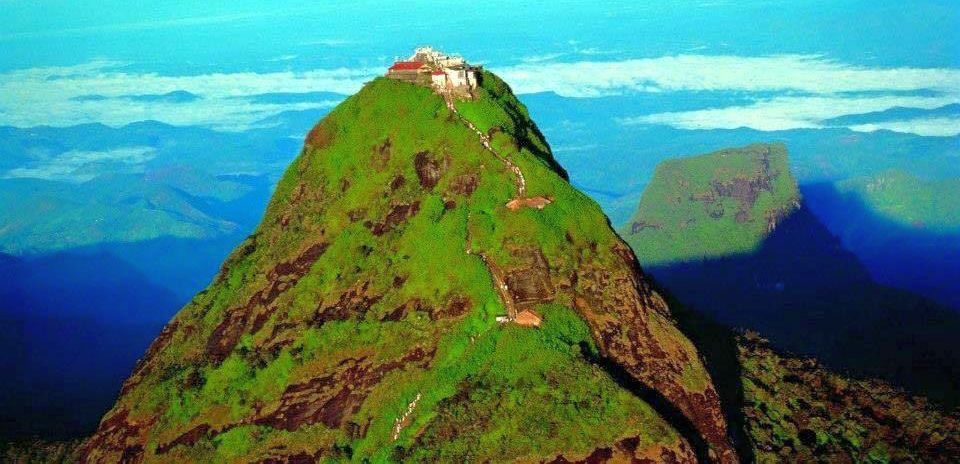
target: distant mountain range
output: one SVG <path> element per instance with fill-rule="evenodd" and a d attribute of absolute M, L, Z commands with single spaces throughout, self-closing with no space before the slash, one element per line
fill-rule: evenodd
<path fill-rule="evenodd" d="M 796 209 L 800 206 L 799 190 L 788 165 L 786 146 L 779 145 L 754 145 L 740 149 L 726 150 L 707 155 L 664 161 L 659 165 L 645 191 L 634 216 L 621 230 L 643 264 L 649 266 L 751 253 L 758 248 L 765 237 Z"/>
<path fill-rule="evenodd" d="M 296 141 L 280 126 L 254 133 L 225 133 L 199 128 L 185 128 L 150 122 L 115 128 L 94 124 L 68 128 L 0 129 L 0 247 L 0 251 L 17 254 L 35 254 L 105 243 L 142 241 L 166 237 L 210 239 L 249 229 L 255 219 L 250 217 L 250 209 L 258 210 L 266 199 L 263 193 L 249 197 L 257 185 L 273 183 L 295 149 Z"/>

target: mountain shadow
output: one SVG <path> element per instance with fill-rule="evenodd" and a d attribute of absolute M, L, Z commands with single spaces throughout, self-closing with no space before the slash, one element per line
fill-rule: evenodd
<path fill-rule="evenodd" d="M 951 407 L 957 406 L 960 393 L 960 353 L 955 342 L 960 325 L 960 316 L 946 308 L 916 295 L 877 284 L 856 256 L 842 248 L 841 243 L 804 206 L 784 219 L 754 253 L 689 262 L 661 264 L 645 268 L 684 305 L 697 309 L 725 324 L 757 330 L 785 350 L 817 357 L 827 365 L 860 376 L 880 377 Z"/>
<path fill-rule="evenodd" d="M 801 191 L 812 213 L 835 235 L 839 237 L 844 247 L 854 253 L 868 269 L 872 277 L 880 283 L 914 292 L 960 311 L 960 243 L 960 232 L 940 231 L 922 223 L 909 225 L 892 220 L 877 213 L 856 192 L 841 192 L 833 183 L 820 183 L 801 186 Z M 911 199 L 905 197 L 904 204 L 910 203 Z"/>
<path fill-rule="evenodd" d="M 168 290 L 149 282 L 146 276 L 121 259 L 107 253 L 58 253 L 51 255 L 23 258 L 0 254 L 0 323 L 5 324 L 0 336 L 3 375 L 0 379 L 0 439 L 17 439 L 33 436 L 55 439 L 75 437 L 93 430 L 99 418 L 117 396 L 122 380 L 131 370 L 137 358 L 159 331 L 166 316 L 183 301 Z"/>
<path fill-rule="evenodd" d="M 271 192 L 272 184 L 266 177 L 236 175 L 217 178 L 244 185 L 250 191 L 228 202 L 178 191 L 192 208 L 239 225 L 237 231 L 204 239 L 163 236 L 149 240 L 104 242 L 53 253 L 18 256 L 0 254 L 0 321 L 6 329 L 0 334 L 0 371 L 6 374 L 0 381 L 0 439 L 20 440 L 32 436 L 48 439 L 72 438 L 90 433 L 119 392 L 120 385 L 166 321 L 216 274 L 225 255 L 252 230 Z"/>
<path fill-rule="evenodd" d="M 737 332 L 700 312 L 686 307 L 653 277 L 653 287 L 667 300 L 682 331 L 690 338 L 704 358 L 705 365 L 715 385 L 728 426 L 728 434 L 735 449 L 742 462 L 755 462 L 754 442 L 750 436 L 750 424 L 745 412 L 748 403 L 743 387 L 745 376 L 740 355 Z"/>

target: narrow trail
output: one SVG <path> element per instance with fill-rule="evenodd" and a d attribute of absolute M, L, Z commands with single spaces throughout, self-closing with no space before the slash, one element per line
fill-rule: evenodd
<path fill-rule="evenodd" d="M 652 406 L 694 449 L 698 462 L 712 462 L 708 444 L 692 422 L 673 404 L 658 391 L 640 382 L 612 359 L 591 356 L 590 361 L 607 372 L 615 381 Z M 480 130 L 457 110 L 450 95 L 444 95 L 447 107 L 468 127 L 476 133 L 483 147 L 514 173 L 517 190 L 515 197 L 505 204 L 511 212 L 524 207 L 541 209 L 554 201 L 549 197 L 541 197 L 525 198 L 526 184 L 522 171 L 507 157 L 503 156 L 491 146 L 490 138 Z M 505 280 L 503 270 L 482 252 L 475 253 L 472 249 L 469 224 L 471 219 L 468 213 L 465 249 L 466 254 L 479 256 L 490 274 L 495 288 L 507 312 L 506 318 L 497 317 L 498 322 L 517 323 L 518 310 L 512 294 Z M 395 441 L 420 397 L 419 393 L 417 397 L 410 405 L 406 414 L 397 420 L 394 435 Z"/>
<path fill-rule="evenodd" d="M 447 106 L 463 123 L 477 134 L 483 147 L 497 158 L 515 174 L 516 196 L 506 206 L 513 211 L 520 206 L 524 206 L 526 184 L 522 171 L 508 158 L 503 156 L 491 146 L 490 138 L 480 130 L 457 110 L 450 95 L 443 95 Z M 518 312 L 513 297 L 505 280 L 503 272 L 498 265 L 481 252 L 476 254 L 482 261 L 490 274 L 497 293 L 507 311 L 506 322 L 512 322 L 516 320 Z M 405 412 L 400 417 L 396 417 L 391 440 L 396 441 L 404 428 L 408 425 L 411 416 L 421 398 L 421 393 L 418 392 L 414 400 L 409 403 Z M 473 255 L 469 225 L 470 218 L 468 214 L 465 250 L 466 255 Z M 520 205 L 515 207 L 510 205 Z"/>
<path fill-rule="evenodd" d="M 512 201 L 522 200 L 525 196 L 526 188 L 525 178 L 520 168 L 513 163 L 509 158 L 501 155 L 497 150 L 493 148 L 489 137 L 481 131 L 470 121 L 459 112 L 450 96 L 444 96 L 445 101 L 448 108 L 454 114 L 468 127 L 477 134 L 483 147 L 492 154 L 516 175 L 515 184 L 517 188 L 517 192 L 515 197 Z"/>
<path fill-rule="evenodd" d="M 507 311 L 507 317 L 509 321 L 515 319 L 518 312 L 512 295 L 509 291 L 509 288 L 505 282 L 502 270 L 483 253 L 477 253 L 490 274 L 498 294 Z M 468 225 L 466 233 L 465 253 L 468 255 L 473 255 L 469 226 Z M 469 214 L 466 222 L 469 224 Z"/>
<path fill-rule="evenodd" d="M 507 310 L 507 319 L 511 321 L 515 319 L 518 313 L 513 297 L 509 290 L 509 288 L 505 282 L 502 270 L 495 263 L 488 259 L 485 254 L 480 253 L 480 257 L 486 265 L 493 279 L 496 288 Z"/>
<path fill-rule="evenodd" d="M 395 425 L 393 431 L 392 440 L 395 441 L 399 438 L 400 434 L 406 425 L 408 425 L 410 418 L 422 396 L 420 392 L 418 392 L 415 398 L 409 403 L 407 408 L 403 415 L 395 419 Z"/>
<path fill-rule="evenodd" d="M 507 157 L 503 156 L 495 149 L 491 145 L 489 137 L 481 131 L 470 121 L 458 111 L 451 96 L 444 95 L 445 102 L 449 110 L 454 114 L 469 128 L 477 134 L 483 147 L 515 174 L 515 183 L 517 190 L 516 196 L 507 203 L 508 207 L 512 204 L 522 204 L 526 190 L 526 183 L 522 171 Z M 487 268 L 499 296 L 507 311 L 507 321 L 514 321 L 518 312 L 512 295 L 504 279 L 503 271 L 483 253 L 477 253 Z M 471 241 L 468 226 L 466 239 L 465 252 L 469 255 L 474 254 L 471 245 Z"/>

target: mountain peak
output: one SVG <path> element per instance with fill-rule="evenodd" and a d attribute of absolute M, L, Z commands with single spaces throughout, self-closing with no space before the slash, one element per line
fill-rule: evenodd
<path fill-rule="evenodd" d="M 617 237 L 597 204 L 569 185 L 541 133 L 506 84 L 490 72 L 481 73 L 470 99 L 444 95 L 428 87 L 380 77 L 340 104 L 310 132 L 301 153 L 284 174 L 257 230 L 228 257 L 215 281 L 183 308 L 161 333 L 123 387 L 120 398 L 81 452 L 94 463 L 129 458 L 172 461 L 281 460 L 332 458 L 386 460 L 583 459 L 597 453 L 633 458 L 735 461 L 715 388 L 694 346 L 677 328 L 663 299 L 649 287 L 628 247 Z"/>

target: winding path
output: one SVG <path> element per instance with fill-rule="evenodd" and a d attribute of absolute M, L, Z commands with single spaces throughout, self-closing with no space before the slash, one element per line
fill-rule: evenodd
<path fill-rule="evenodd" d="M 503 156 L 491 146 L 490 138 L 459 112 L 456 107 L 451 96 L 445 94 L 444 98 L 448 108 L 454 114 L 468 127 L 476 133 L 483 147 L 493 155 L 515 174 L 515 183 L 517 190 L 516 196 L 507 203 L 508 208 L 515 210 L 509 205 L 516 204 L 523 204 L 526 187 L 525 179 L 521 170 L 507 157 Z M 515 320 L 518 312 L 512 295 L 505 281 L 503 271 L 483 253 L 478 254 L 491 276 L 498 294 L 507 311 L 507 321 Z M 468 226 L 466 240 L 465 251 L 468 255 L 473 254 Z"/>
<path fill-rule="evenodd" d="M 497 150 L 492 147 L 490 138 L 480 130 L 470 121 L 459 112 L 450 96 L 445 96 L 445 101 L 448 108 L 454 114 L 468 127 L 477 134 L 483 147 L 492 154 L 516 175 L 515 184 L 517 188 L 517 192 L 515 198 L 510 201 L 515 201 L 523 199 L 526 189 L 526 184 L 524 176 L 520 168 L 513 163 L 509 158 L 501 155 Z"/>

